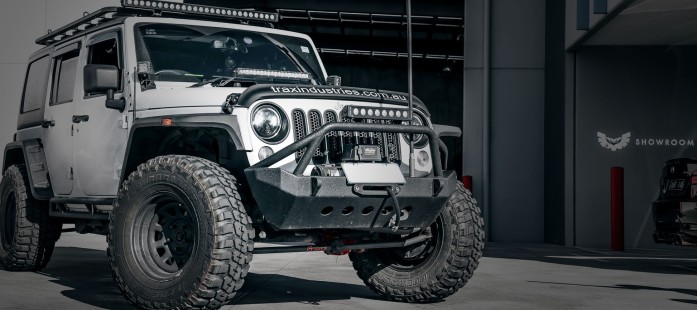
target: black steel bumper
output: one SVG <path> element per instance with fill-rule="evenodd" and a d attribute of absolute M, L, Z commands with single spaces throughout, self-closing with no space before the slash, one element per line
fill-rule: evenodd
<path fill-rule="evenodd" d="M 391 197 L 386 190 L 380 190 L 386 186 L 393 186 L 401 211 L 399 228 L 426 228 L 433 222 L 457 187 L 457 178 L 454 172 L 442 170 L 440 151 L 440 139 L 430 128 L 413 126 L 376 124 L 344 123 L 331 123 L 325 125 L 313 133 L 285 148 L 259 163 L 245 170 L 246 176 L 259 209 L 269 223 L 282 230 L 323 229 L 350 229 L 374 231 L 386 230 L 395 220 L 396 210 Z M 333 131 L 356 131 L 424 134 L 429 137 L 433 164 L 433 176 L 420 178 L 405 178 L 406 184 L 384 184 L 378 185 L 364 184 L 348 184 L 345 177 L 303 176 L 314 152 L 305 152 L 293 173 L 277 168 L 267 168 L 303 148 L 313 150 L 318 147 L 326 135 Z"/>
<path fill-rule="evenodd" d="M 659 200 L 652 203 L 653 213 L 653 217 L 656 229 L 653 236 L 656 243 L 662 243 L 682 245 L 697 245 L 697 201 L 663 200 Z"/>

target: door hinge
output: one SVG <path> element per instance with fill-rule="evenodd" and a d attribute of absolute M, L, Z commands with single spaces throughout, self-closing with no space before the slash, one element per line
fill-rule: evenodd
<path fill-rule="evenodd" d="M 128 119 L 127 115 L 122 115 L 120 120 L 118 121 L 118 125 L 119 123 L 121 129 L 128 129 L 129 123 L 128 124 Z"/>

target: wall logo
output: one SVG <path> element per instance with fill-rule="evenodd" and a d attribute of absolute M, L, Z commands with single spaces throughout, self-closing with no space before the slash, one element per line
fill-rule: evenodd
<path fill-rule="evenodd" d="M 631 132 L 625 133 L 621 137 L 615 138 L 610 138 L 605 134 L 601 132 L 597 132 L 598 141 L 601 146 L 614 152 L 622 149 L 626 147 L 630 143 L 631 137 Z"/>
<path fill-rule="evenodd" d="M 684 137 L 651 137 L 653 138 L 645 137 L 633 137 L 630 131 L 617 138 L 608 137 L 605 133 L 598 131 L 597 134 L 597 139 L 601 146 L 604 148 L 614 152 L 625 148 L 632 144 L 638 147 L 660 148 L 679 147 L 695 147 L 695 139 L 692 139 Z"/>

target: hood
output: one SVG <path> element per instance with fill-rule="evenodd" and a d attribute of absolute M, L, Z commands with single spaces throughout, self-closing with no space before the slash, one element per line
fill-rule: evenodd
<path fill-rule="evenodd" d="M 241 94 L 237 105 L 247 107 L 260 100 L 278 98 L 301 99 L 326 99 L 354 101 L 360 101 L 408 106 L 408 94 L 404 93 L 383 90 L 340 86 L 296 85 L 280 84 L 261 84 L 250 87 Z M 424 112 L 427 117 L 430 117 L 430 113 L 422 101 L 414 95 L 413 103 L 414 107 Z"/>
<path fill-rule="evenodd" d="M 247 88 L 231 87 L 210 87 L 188 88 L 165 86 L 158 83 L 157 88 L 145 91 L 137 95 L 137 106 L 138 110 L 145 109 L 172 108 L 189 107 L 208 107 L 215 106 L 222 107 L 229 95 L 237 93 L 240 94 Z"/>

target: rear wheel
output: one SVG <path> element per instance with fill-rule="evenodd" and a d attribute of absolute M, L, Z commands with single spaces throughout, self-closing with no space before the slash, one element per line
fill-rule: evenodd
<path fill-rule="evenodd" d="M 109 245 L 108 252 L 114 276 L 124 295 L 136 306 L 148 309 L 169 309 L 174 308 L 217 309 L 229 301 L 242 286 L 252 258 L 253 242 L 253 231 L 250 220 L 241 204 L 234 177 L 226 170 L 211 161 L 189 156 L 165 156 L 153 159 L 140 166 L 123 185 L 111 216 L 108 241 Z"/>
<path fill-rule="evenodd" d="M 359 276 L 373 291 L 390 300 L 409 302 L 430 302 L 440 300 L 455 293 L 466 284 L 473 274 L 482 255 L 484 244 L 483 220 L 478 207 L 470 192 L 459 182 L 458 189 L 450 198 L 445 208 L 433 224 L 429 227 L 432 237 L 429 241 L 406 248 L 370 250 L 363 253 L 351 253 L 350 258 Z"/>
<path fill-rule="evenodd" d="M 49 210 L 48 203 L 34 199 L 29 191 L 29 183 L 25 165 L 12 165 L 5 172 L 0 187 L 0 263 L 5 270 L 16 271 L 37 271 L 43 269 L 49 262 L 53 252 L 55 243 L 59 238 L 61 230 L 61 221 L 49 218 Z"/>

